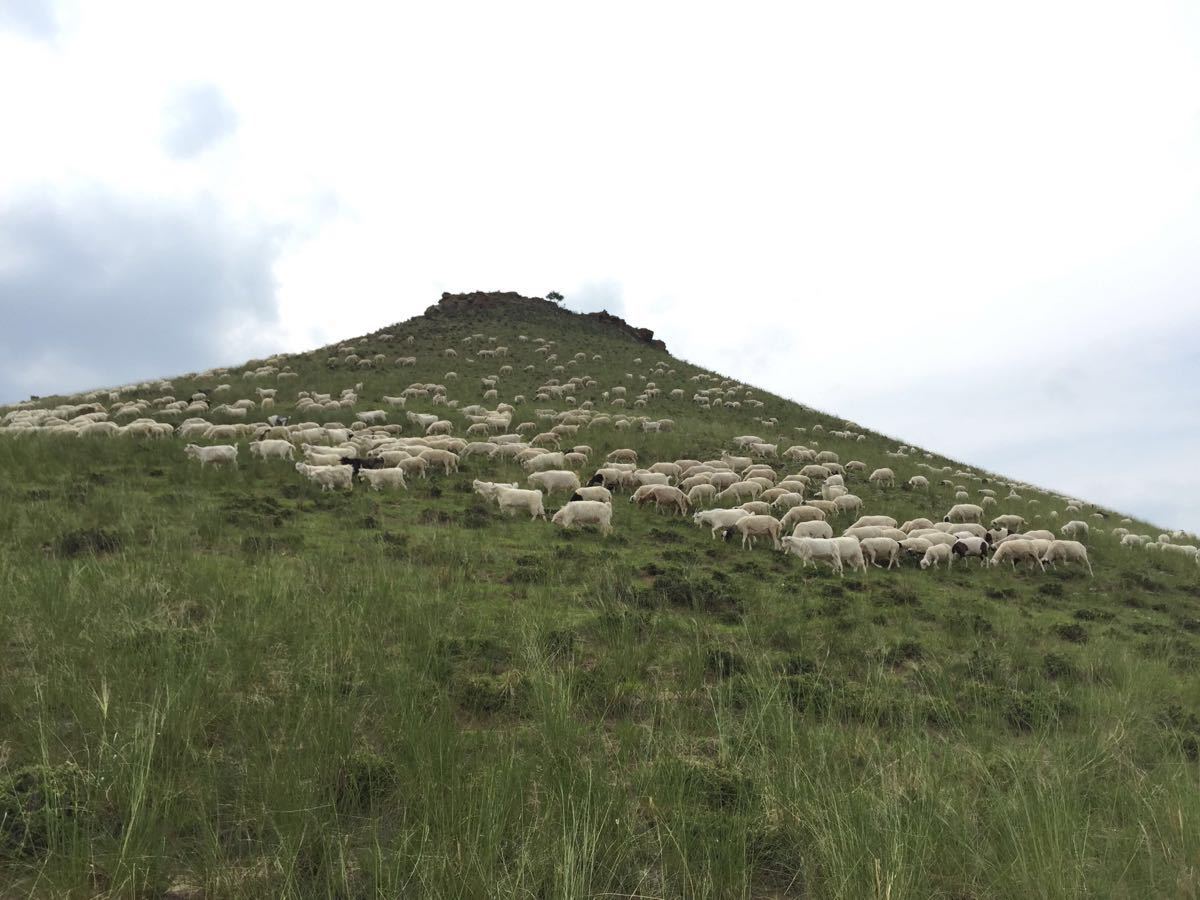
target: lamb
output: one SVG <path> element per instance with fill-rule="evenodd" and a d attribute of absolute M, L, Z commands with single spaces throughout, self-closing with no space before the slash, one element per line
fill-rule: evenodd
<path fill-rule="evenodd" d="M 895 474 L 893 470 L 889 468 L 878 468 L 872 472 L 868 479 L 870 483 L 875 484 L 880 487 L 894 487 L 895 483 Z"/>
<path fill-rule="evenodd" d="M 951 547 L 951 551 L 956 557 L 963 558 L 970 556 L 979 558 L 982 565 L 986 565 L 991 546 L 985 538 L 972 536 L 962 536 Z"/>
<path fill-rule="evenodd" d="M 1067 539 L 1086 542 L 1089 536 L 1090 529 L 1088 523 L 1078 520 L 1073 520 L 1064 524 L 1060 529 L 1061 534 Z"/>
<path fill-rule="evenodd" d="M 576 492 L 581 486 L 578 476 L 573 472 L 565 470 L 549 470 L 545 471 L 535 472 L 528 477 L 527 482 L 531 485 L 542 489 L 548 494 L 559 491 Z"/>
<path fill-rule="evenodd" d="M 250 444 L 250 453 L 263 459 L 276 458 L 291 460 L 293 459 L 294 448 L 290 441 L 284 440 L 263 440 Z"/>
<path fill-rule="evenodd" d="M 786 536 L 781 541 L 783 551 L 791 553 L 799 558 L 806 568 L 810 562 L 827 562 L 839 575 L 843 575 L 842 554 L 840 549 L 832 539 Z"/>
<path fill-rule="evenodd" d="M 920 567 L 924 570 L 932 567 L 937 568 L 943 561 L 947 563 L 947 568 L 952 568 L 953 560 L 953 555 L 951 547 L 945 544 L 936 544 L 929 547 L 926 551 L 920 563 Z"/>
<path fill-rule="evenodd" d="M 231 465 L 237 468 L 237 461 L 238 447 L 234 445 L 224 445 L 202 446 L 194 444 L 189 444 L 184 448 L 185 455 L 200 462 L 202 468 L 209 463 L 216 465 Z"/>
<path fill-rule="evenodd" d="M 426 478 L 426 470 L 429 462 L 421 456 L 412 457 L 397 459 L 393 466 L 410 475 L 415 473 L 422 478 Z M 384 454 L 385 457 L 391 454 Z"/>
<path fill-rule="evenodd" d="M 919 475 L 914 475 L 907 481 L 910 489 L 928 490 L 929 486 L 929 481 L 925 476 Z"/>
<path fill-rule="evenodd" d="M 708 525 L 711 529 L 711 534 L 714 539 L 719 531 L 724 531 L 736 526 L 737 522 L 751 514 L 740 508 L 733 509 L 713 509 L 696 512 L 693 517 L 693 521 L 698 525 Z"/>
<path fill-rule="evenodd" d="M 311 481 L 321 485 L 322 492 L 340 487 L 351 490 L 353 486 L 352 480 L 353 472 L 351 466 L 312 466 L 302 462 L 296 462 L 295 467 L 296 471 L 305 476 Z"/>
<path fill-rule="evenodd" d="M 877 568 L 883 568 L 877 561 L 881 558 L 886 558 L 888 562 L 886 569 L 890 569 L 899 564 L 899 557 L 901 550 L 899 542 L 891 538 L 885 537 L 872 537 L 860 541 L 863 554 L 866 561 Z"/>
<path fill-rule="evenodd" d="M 1050 563 L 1055 569 L 1057 561 L 1081 563 L 1087 567 L 1090 576 L 1095 577 L 1091 566 L 1086 547 L 1080 542 L 1073 540 L 1053 540 L 1041 557 L 1041 561 Z"/>
<path fill-rule="evenodd" d="M 577 525 L 595 525 L 599 527 L 602 534 L 606 535 L 612 532 L 611 520 L 613 511 L 612 504 L 601 501 L 579 500 L 569 502 L 555 513 L 551 521 L 555 524 L 565 529 Z"/>
<path fill-rule="evenodd" d="M 383 468 L 379 469 L 359 468 L 357 473 L 359 478 L 368 482 L 372 490 L 379 491 L 386 487 L 401 489 L 407 489 L 403 471 L 397 468 Z"/>
<path fill-rule="evenodd" d="M 990 566 L 996 566 L 1005 561 L 1009 561 L 1014 569 L 1018 561 L 1024 561 L 1030 563 L 1030 568 L 1034 562 L 1044 571 L 1044 565 L 1033 541 L 1022 538 L 1003 541 L 996 549 L 990 562 Z"/>
<path fill-rule="evenodd" d="M 944 519 L 945 522 L 966 523 L 978 523 L 982 517 L 983 513 L 982 507 L 972 504 L 956 504 L 949 510 Z"/>
<path fill-rule="evenodd" d="M 810 521 L 808 522 L 800 522 L 796 524 L 792 531 L 792 537 L 834 538 L 833 531 L 831 526 L 827 522 L 821 521 Z"/>

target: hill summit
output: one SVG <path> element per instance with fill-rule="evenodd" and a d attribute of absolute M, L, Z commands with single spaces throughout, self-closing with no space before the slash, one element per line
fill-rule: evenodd
<path fill-rule="evenodd" d="M 546 299 L 478 291 L 445 295 L 420 316 L 312 351 L 24 403 L 0 411 L 0 874 L 6 893 L 202 896 L 567 897 L 868 897 L 1181 896 L 1196 892 L 1200 835 L 1200 596 L 1195 540 L 898 441 L 670 355 L 660 339 L 607 313 L 575 314 Z"/>

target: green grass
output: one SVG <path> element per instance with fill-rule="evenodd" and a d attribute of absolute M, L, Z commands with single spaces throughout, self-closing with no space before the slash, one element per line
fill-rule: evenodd
<path fill-rule="evenodd" d="M 518 476 L 518 469 L 470 461 L 458 476 L 415 480 L 406 494 L 319 494 L 284 463 L 243 460 L 238 472 L 203 471 L 183 458 L 180 442 L 0 436 L 0 882 L 5 896 L 157 896 L 190 886 L 210 897 L 1130 897 L 1200 896 L 1200 570 L 1188 561 L 1120 549 L 1107 535 L 1092 537 L 1095 580 L 1073 569 L 1034 575 L 962 564 L 950 572 L 876 571 L 839 578 L 761 547 L 751 552 L 616 497 L 613 537 L 502 517 L 470 493 L 472 477 Z M 281 389 L 339 390 L 363 380 L 361 410 L 407 385 L 459 372 L 448 392 L 464 404 L 480 400 L 479 378 L 506 361 L 466 363 L 462 335 L 482 331 L 512 348 L 500 399 L 527 394 L 513 421 L 534 420 L 534 388 L 550 373 L 517 333 L 558 340 L 560 362 L 579 348 L 605 356 L 576 367 L 598 380 L 591 397 L 666 355 L 583 318 L 531 304 L 424 317 L 389 329 L 414 345 L 349 344 L 419 358 L 418 367 L 355 373 L 326 367 L 327 349 L 287 360 L 302 377 Z M 641 436 L 595 427 L 577 436 L 598 453 L 631 444 L 648 460 L 712 456 L 743 431 L 826 448 L 911 476 L 916 461 L 885 458 L 894 443 L 874 434 L 861 443 L 793 435 L 792 427 L 840 420 L 756 391 L 765 408 L 700 412 L 690 400 L 696 368 L 678 360 L 645 414 L 675 419 L 676 432 Z M 954 490 L 880 491 L 855 481 L 868 513 L 940 517 Z M 175 378 L 175 396 L 230 380 L 233 399 L 253 393 L 238 369 L 223 379 Z M 447 345 L 459 349 L 457 361 L 434 358 Z M 689 400 L 664 398 L 677 385 Z M 778 430 L 755 421 L 775 414 Z"/>

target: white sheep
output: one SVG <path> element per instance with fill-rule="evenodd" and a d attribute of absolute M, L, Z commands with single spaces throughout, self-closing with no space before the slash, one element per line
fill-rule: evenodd
<path fill-rule="evenodd" d="M 825 538 L 832 539 L 833 535 L 832 527 L 826 521 L 809 521 L 796 523 L 792 531 L 792 537 L 802 537 Z"/>
<path fill-rule="evenodd" d="M 573 472 L 565 470 L 536 471 L 527 478 L 527 483 L 543 490 L 548 494 L 561 491 L 570 493 L 580 489 L 580 482 L 578 476 Z"/>
<path fill-rule="evenodd" d="M 1073 520 L 1064 524 L 1060 529 L 1061 534 L 1067 539 L 1077 541 L 1082 541 L 1086 542 L 1089 536 L 1090 530 L 1089 524 L 1083 521 L 1077 520 Z"/>
<path fill-rule="evenodd" d="M 859 570 L 866 573 L 866 566 L 861 543 L 856 537 L 844 536 L 832 538 L 832 542 L 837 548 L 840 555 L 843 571 L 847 566 L 852 570 Z"/>
<path fill-rule="evenodd" d="M 1053 540 L 1041 556 L 1041 562 L 1049 563 L 1056 568 L 1057 561 L 1082 563 L 1088 570 L 1090 576 L 1095 577 L 1088 555 L 1087 548 L 1080 542 L 1073 540 Z"/>
<path fill-rule="evenodd" d="M 353 483 L 353 469 L 350 465 L 327 466 L 314 466 L 298 461 L 295 465 L 296 471 L 305 476 L 311 481 L 320 485 L 322 492 L 340 487 L 352 491 Z"/>
<path fill-rule="evenodd" d="M 827 562 L 840 576 L 843 572 L 842 555 L 840 548 L 835 544 L 834 539 L 786 536 L 781 541 L 782 549 L 786 552 L 797 556 L 805 567 L 811 562 Z"/>
<path fill-rule="evenodd" d="M 553 523 L 564 528 L 569 528 L 575 525 L 595 525 L 599 527 L 602 533 L 606 535 L 612 532 L 611 520 L 613 511 L 612 505 L 602 501 L 581 500 L 569 502 L 557 511 L 552 518 Z"/>
<path fill-rule="evenodd" d="M 885 467 L 874 470 L 868 478 L 869 482 L 880 487 L 893 487 L 895 483 L 895 474 L 893 470 Z"/>
<path fill-rule="evenodd" d="M 932 544 L 926 551 L 920 563 L 920 567 L 924 570 L 932 567 L 937 568 L 943 561 L 947 563 L 947 568 L 952 568 L 953 560 L 953 555 L 950 545 L 944 544 Z"/>
<path fill-rule="evenodd" d="M 612 494 L 608 489 L 599 485 L 594 486 L 584 486 L 575 491 L 572 500 L 576 499 L 605 502 L 611 504 L 612 500 Z"/>
<path fill-rule="evenodd" d="M 867 516 L 862 516 L 852 524 L 851 528 L 870 526 L 881 526 L 893 528 L 897 528 L 897 520 L 891 516 L 883 515 L 869 515 Z M 900 529 L 907 532 L 912 529 Z"/>
<path fill-rule="evenodd" d="M 389 468 L 375 469 L 359 468 L 359 478 L 368 482 L 372 490 L 379 491 L 386 487 L 397 489 L 408 489 L 403 471 L 397 468 Z"/>
<path fill-rule="evenodd" d="M 251 455 L 266 459 L 270 458 L 293 459 L 294 447 L 290 441 L 269 439 L 250 443 L 249 447 Z"/>
<path fill-rule="evenodd" d="M 899 557 L 901 550 L 900 543 L 893 538 L 885 537 L 869 537 L 860 541 L 862 550 L 865 560 L 875 567 L 882 568 L 877 561 L 882 558 L 888 559 L 887 570 L 899 565 Z"/>
<path fill-rule="evenodd" d="M 1031 568 L 1034 562 L 1044 571 L 1045 567 L 1041 559 L 1041 555 L 1035 542 L 1024 538 L 1016 538 L 1011 540 L 1007 539 L 998 545 L 989 564 L 994 567 L 1005 561 L 1009 561 L 1014 570 L 1017 562 L 1022 561 L 1029 563 Z"/>
<path fill-rule="evenodd" d="M 983 515 L 983 511 L 982 507 L 972 504 L 955 504 L 947 513 L 944 519 L 945 522 L 956 523 L 979 523 Z"/>
<path fill-rule="evenodd" d="M 733 509 L 713 509 L 696 512 L 693 517 L 693 521 L 698 525 L 708 525 L 711 529 L 711 534 L 714 539 L 719 531 L 724 531 L 733 527 L 742 519 L 751 514 L 740 508 Z"/>
<path fill-rule="evenodd" d="M 504 514 L 517 510 L 528 511 L 531 516 L 531 520 L 539 517 L 546 519 L 543 503 L 543 493 L 539 490 L 533 490 L 514 488 L 504 485 L 495 485 L 496 491 L 495 496 L 500 510 Z"/>
<path fill-rule="evenodd" d="M 216 465 L 230 465 L 237 467 L 238 446 L 234 445 L 224 445 L 202 446 L 194 444 L 189 444 L 184 448 L 185 455 L 200 462 L 202 468 L 209 463 Z"/>

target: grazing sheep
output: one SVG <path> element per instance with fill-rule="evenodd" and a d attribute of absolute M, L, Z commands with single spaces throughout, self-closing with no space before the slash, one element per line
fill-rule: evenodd
<path fill-rule="evenodd" d="M 694 506 L 700 505 L 702 503 L 708 504 L 716 502 L 717 492 L 716 487 L 710 484 L 700 483 L 691 487 L 687 494 L 689 502 Z"/>
<path fill-rule="evenodd" d="M 781 524 L 779 520 L 770 515 L 756 515 L 750 514 L 739 520 L 735 526 L 742 535 L 742 549 L 753 546 L 754 538 L 763 535 L 770 535 L 775 550 L 780 548 L 780 538 Z"/>
<path fill-rule="evenodd" d="M 979 523 L 983 515 L 983 511 L 982 507 L 972 504 L 956 504 L 949 510 L 944 519 L 945 522 L 958 523 Z"/>
<path fill-rule="evenodd" d="M 520 486 L 516 483 L 497 483 L 478 480 L 474 480 L 472 485 L 474 492 L 488 500 L 492 500 L 496 498 L 499 488 L 504 487 L 515 489 Z"/>
<path fill-rule="evenodd" d="M 978 557 L 982 565 L 986 565 L 991 546 L 986 538 L 973 536 L 961 536 L 951 547 L 952 553 L 958 558 L 973 557 Z"/>
<path fill-rule="evenodd" d="M 833 538 L 832 542 L 838 549 L 841 559 L 843 570 L 848 567 L 852 570 L 866 571 L 866 564 L 861 543 L 857 537 L 843 536 Z"/>
<path fill-rule="evenodd" d="M 506 515 L 510 512 L 518 510 L 530 512 L 531 520 L 539 517 L 546 519 L 543 503 L 542 491 L 513 488 L 506 485 L 496 485 L 496 491 L 495 496 L 502 514 Z"/>
<path fill-rule="evenodd" d="M 699 511 L 693 515 L 693 521 L 698 525 L 710 525 L 712 538 L 716 537 L 718 531 L 724 531 L 733 527 L 742 519 L 751 515 L 739 507 L 732 509 L 714 509 Z"/>
<path fill-rule="evenodd" d="M 995 567 L 1004 561 L 1009 561 L 1014 570 L 1017 562 L 1024 561 L 1030 564 L 1030 569 L 1035 562 L 1043 572 L 1044 566 L 1034 542 L 1023 538 L 1017 538 L 1001 542 L 993 554 L 990 565 Z"/>
<path fill-rule="evenodd" d="M 458 468 L 459 457 L 451 451 L 434 448 L 425 448 L 419 452 L 419 457 L 423 459 L 430 465 L 441 465 L 446 475 L 457 472 Z"/>
<path fill-rule="evenodd" d="M 252 456 L 257 456 L 262 459 L 277 458 L 293 460 L 294 446 L 288 440 L 275 440 L 271 439 L 251 443 L 249 448 Z"/>
<path fill-rule="evenodd" d="M 872 472 L 868 479 L 869 482 L 880 487 L 894 487 L 895 483 L 895 474 L 893 470 L 889 468 L 878 468 Z"/>
<path fill-rule="evenodd" d="M 833 503 L 838 514 L 843 512 L 852 513 L 858 513 L 861 509 L 863 505 L 863 501 L 857 496 L 849 493 L 833 498 Z"/>
<path fill-rule="evenodd" d="M 899 542 L 902 552 L 909 556 L 919 557 L 923 557 L 925 553 L 933 544 L 928 539 L 917 537 L 911 537 Z"/>
<path fill-rule="evenodd" d="M 582 500 L 586 500 L 612 503 L 612 494 L 608 489 L 602 486 L 584 486 L 575 491 L 570 498 L 571 502 Z"/>
<path fill-rule="evenodd" d="M 296 471 L 305 476 L 311 481 L 320 485 L 322 493 L 327 490 L 332 491 L 337 488 L 353 489 L 353 469 L 350 465 L 326 466 L 312 466 L 302 462 L 296 462 L 295 467 Z"/>
<path fill-rule="evenodd" d="M 1064 524 L 1060 529 L 1061 534 L 1067 539 L 1086 542 L 1089 536 L 1090 530 L 1088 523 L 1078 520 L 1073 520 Z"/>
<path fill-rule="evenodd" d="M 1021 531 L 1027 521 L 1019 515 L 1009 514 L 996 516 L 991 522 L 992 528 L 1005 528 L 1012 532 L 1017 532 Z"/>
<path fill-rule="evenodd" d="M 831 526 L 827 522 L 821 521 L 797 522 L 792 531 L 792 537 L 834 538 L 833 531 Z"/>
<path fill-rule="evenodd" d="M 890 569 L 899 564 L 899 557 L 901 550 L 900 543 L 893 538 L 883 537 L 874 537 L 864 539 L 860 542 L 865 560 L 872 565 L 878 568 L 882 568 L 877 560 L 884 557 L 888 562 L 886 568 Z"/>
<path fill-rule="evenodd" d="M 576 525 L 595 525 L 599 527 L 602 534 L 606 535 L 612 532 L 611 520 L 613 511 L 612 504 L 601 501 L 580 500 L 569 502 L 555 513 L 551 521 L 555 524 L 566 529 Z"/>
<path fill-rule="evenodd" d="M 919 519 L 909 520 L 899 526 L 900 530 L 908 533 L 918 529 L 928 529 L 933 528 L 934 524 L 928 518 L 917 518 Z"/>
<path fill-rule="evenodd" d="M 635 502 L 641 505 L 647 502 L 653 501 L 657 511 L 666 506 L 678 510 L 681 515 L 686 515 L 688 504 L 687 496 L 678 488 L 668 485 L 652 484 L 639 487 L 630 498 L 630 502 Z"/>
<path fill-rule="evenodd" d="M 1049 563 L 1056 568 L 1057 561 L 1082 563 L 1086 567 L 1090 576 L 1095 577 L 1088 556 L 1087 548 L 1080 542 L 1073 540 L 1052 540 L 1042 555 L 1041 561 Z"/>
<path fill-rule="evenodd" d="M 381 468 L 377 469 L 365 468 L 359 468 L 357 473 L 359 478 L 368 482 L 372 490 L 379 491 L 386 487 L 396 489 L 407 489 L 403 471 L 397 468 Z"/>
<path fill-rule="evenodd" d="M 559 492 L 576 492 L 581 486 L 578 476 L 573 472 L 565 470 L 550 470 L 546 471 L 535 472 L 527 478 L 527 483 L 543 490 L 548 494 Z"/>
<path fill-rule="evenodd" d="M 782 520 L 785 528 L 790 526 L 795 523 L 810 521 L 823 521 L 827 518 L 824 511 L 815 507 L 803 505 L 799 505 L 793 507 L 786 512 Z"/>
<path fill-rule="evenodd" d="M 189 444 L 184 448 L 185 455 L 200 462 L 202 468 L 209 463 L 216 465 L 230 465 L 237 467 L 238 446 L 234 445 L 224 445 L 202 446 L 194 444 Z"/>
<path fill-rule="evenodd" d="M 919 475 L 914 475 L 908 480 L 908 484 L 911 489 L 928 490 L 929 486 L 929 481 L 925 476 Z"/>
<path fill-rule="evenodd" d="M 408 475 L 419 475 L 422 479 L 426 478 L 426 471 L 429 464 L 428 460 L 421 456 L 400 458 L 393 464 L 395 468 L 402 470 Z M 384 457 L 390 456 L 392 454 L 384 454 Z"/>
<path fill-rule="evenodd" d="M 807 567 L 809 563 L 824 562 L 828 563 L 834 571 L 843 575 L 842 552 L 832 538 L 818 538 L 786 536 L 781 541 L 783 551 L 795 555 L 800 559 L 803 566 Z"/>
<path fill-rule="evenodd" d="M 523 468 L 530 473 L 555 469 L 561 469 L 566 465 L 564 453 L 558 452 L 546 452 L 526 459 L 521 463 Z"/>
<path fill-rule="evenodd" d="M 849 527 L 853 528 L 871 526 L 881 526 L 893 528 L 897 527 L 897 523 L 896 519 L 890 516 L 882 515 L 872 515 L 868 516 L 862 516 Z M 912 528 L 900 528 L 906 532 Z"/>
<path fill-rule="evenodd" d="M 942 561 L 947 562 L 947 568 L 952 568 L 953 560 L 953 553 L 950 545 L 944 544 L 934 544 L 927 549 L 920 563 L 920 567 L 924 570 L 932 567 L 937 569 Z"/>

